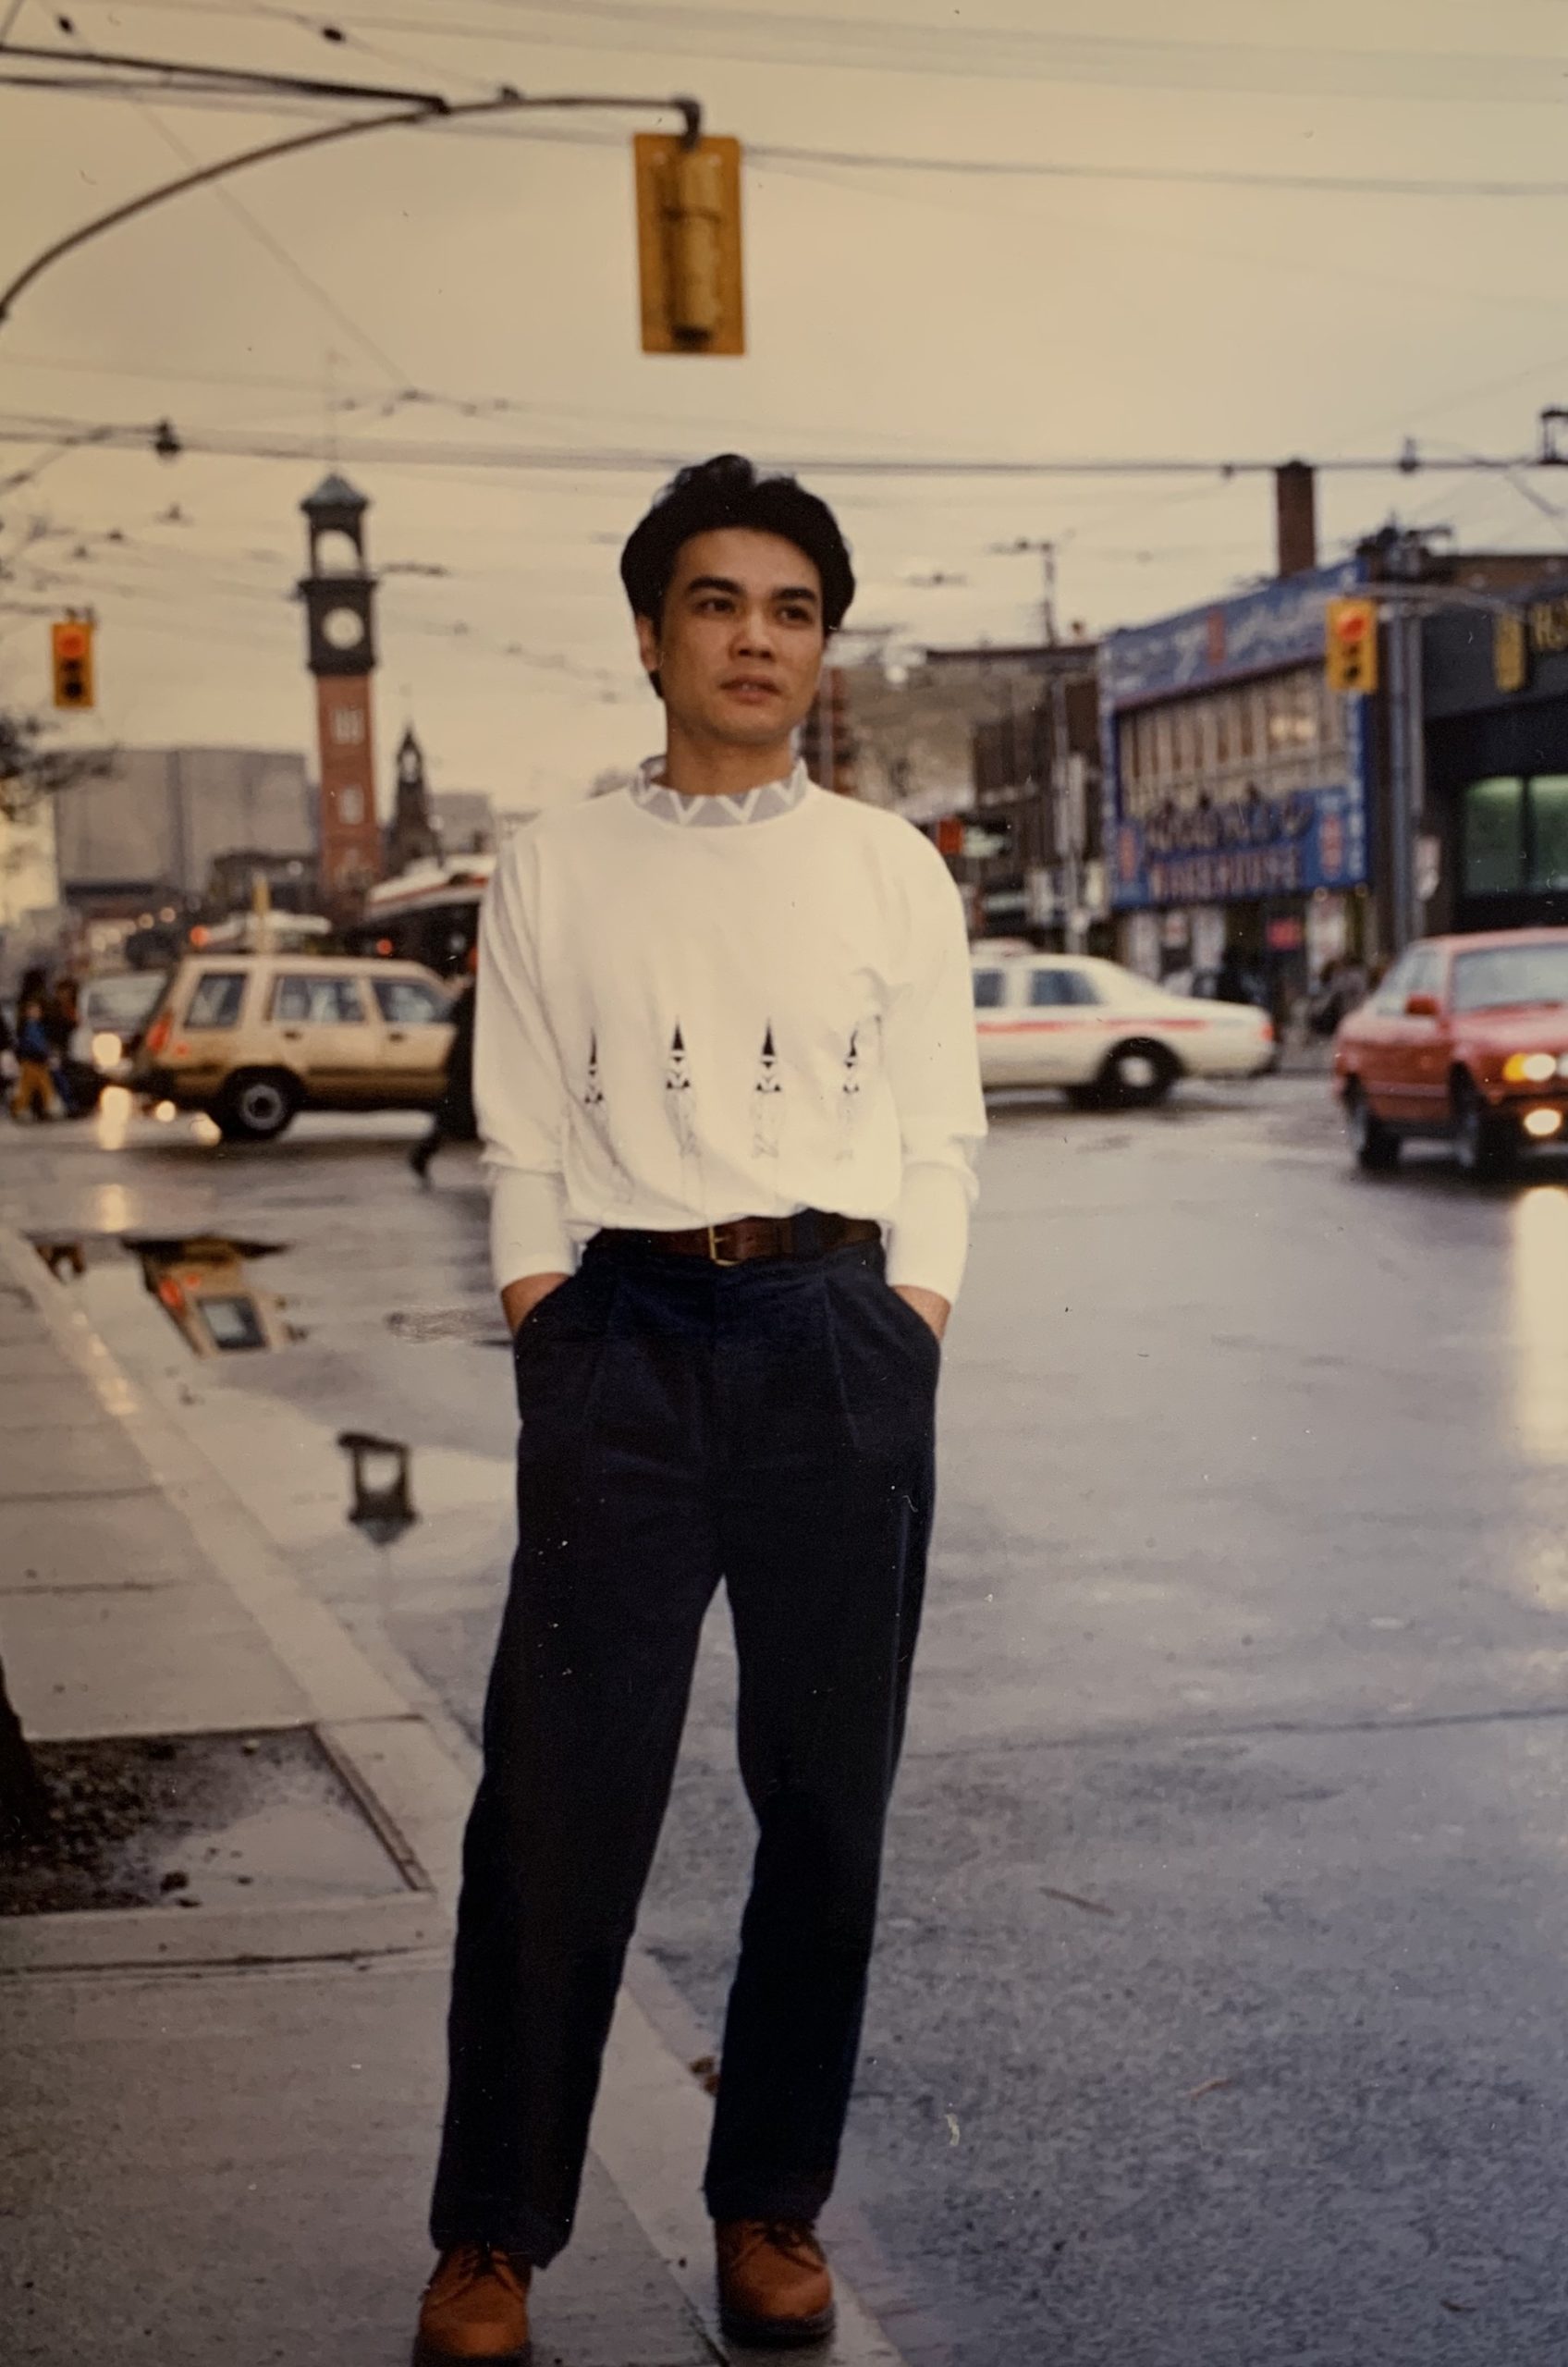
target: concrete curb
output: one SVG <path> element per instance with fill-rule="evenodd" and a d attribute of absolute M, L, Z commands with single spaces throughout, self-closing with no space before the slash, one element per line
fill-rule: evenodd
<path fill-rule="evenodd" d="M 374 1661 L 329 1610 L 303 1588 L 213 1459 L 181 1432 L 171 1413 L 131 1380 L 27 1242 L 0 1227 L 0 1274 L 28 1294 L 64 1355 L 127 1436 L 225 1584 L 258 1627 L 308 1705 L 307 1715 L 410 1884 L 409 1898 L 349 1901 L 300 1910 L 238 1910 L 183 1919 L 177 1931 L 156 1910 L 50 1917 L 7 1944 L 8 1968 L 16 1972 L 251 1966 L 445 1947 L 460 1870 L 460 1841 L 480 1760 L 467 1735 L 389 1642 L 379 1638 Z M 711 2273 L 711 2229 L 699 2196 L 710 2111 L 704 2092 L 641 2003 L 667 1988 L 658 1968 L 634 1949 L 613 2026 L 594 2125 L 594 2152 L 721 2361 L 731 2354 L 719 2331 Z M 821 2367 L 901 2367 L 900 2356 L 839 2276 L 839 2328 L 831 2347 L 812 2353 Z"/>
<path fill-rule="evenodd" d="M 286 1959 L 308 1956 L 316 1945 L 330 1955 L 430 1946 L 441 1937 L 456 1879 L 458 1842 L 472 1785 L 420 1717 L 319 1602 L 301 1588 L 210 1462 L 184 1439 L 167 1415 L 132 1383 L 27 1243 L 0 1230 L 0 1274 L 28 1294 L 57 1347 L 126 1437 L 156 1488 L 182 1517 L 218 1582 L 234 1596 L 300 1695 L 304 1713 L 410 1887 L 407 1898 L 337 1902 L 315 1909 L 240 1908 L 174 1927 L 156 1911 L 53 1916 L 6 1932 L 6 1965 L 17 1970 L 92 1966 Z"/>

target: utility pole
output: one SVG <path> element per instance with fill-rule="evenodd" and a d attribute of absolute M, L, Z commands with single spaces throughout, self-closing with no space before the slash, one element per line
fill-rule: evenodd
<path fill-rule="evenodd" d="M 1425 725 L 1422 622 L 1428 604 L 1419 592 L 1426 549 L 1418 533 L 1401 533 L 1389 552 L 1390 570 L 1394 581 L 1386 608 L 1389 665 L 1389 729 L 1390 910 L 1392 954 L 1396 957 L 1424 932 L 1417 852 L 1426 806 Z"/>
<path fill-rule="evenodd" d="M 1390 621 L 1390 711 L 1393 862 L 1390 873 L 1396 954 L 1424 933 L 1419 851 L 1426 813 L 1426 763 L 1422 611 L 1408 603 L 1396 608 Z"/>
<path fill-rule="evenodd" d="M 1037 555 L 1042 564 L 1042 595 L 1040 605 L 1042 639 L 1047 647 L 1057 645 L 1056 606 L 1057 582 L 1057 546 L 1054 540 L 1021 536 L 1008 542 L 994 544 L 988 547 L 997 555 Z"/>
<path fill-rule="evenodd" d="M 1386 696 L 1388 896 L 1389 951 L 1396 956 L 1423 933 L 1425 901 L 1421 852 L 1427 793 L 1423 625 L 1426 617 L 1449 609 L 1475 610 L 1522 636 L 1524 617 L 1519 603 L 1504 595 L 1426 579 L 1427 546 L 1422 533 L 1390 528 L 1362 548 L 1382 565 L 1374 579 L 1358 584 L 1350 597 L 1328 605 L 1348 610 L 1376 605 L 1387 659 Z M 1376 690 L 1376 672 L 1365 687 Z"/>
<path fill-rule="evenodd" d="M 1389 791 L 1390 951 L 1397 959 L 1413 937 L 1415 827 L 1412 809 L 1413 768 L 1409 689 L 1409 618 L 1405 610 L 1396 608 L 1389 615 L 1386 626 L 1389 659 Z"/>

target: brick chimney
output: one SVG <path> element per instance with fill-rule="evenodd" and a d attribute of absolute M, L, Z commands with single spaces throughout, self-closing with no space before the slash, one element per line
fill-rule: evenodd
<path fill-rule="evenodd" d="M 1315 472 L 1309 464 L 1293 460 L 1275 469 L 1278 577 L 1286 578 L 1314 570 L 1317 563 Z"/>

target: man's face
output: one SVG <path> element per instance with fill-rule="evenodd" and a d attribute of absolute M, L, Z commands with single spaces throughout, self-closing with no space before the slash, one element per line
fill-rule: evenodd
<path fill-rule="evenodd" d="M 736 747 L 764 746 L 786 737 L 806 717 L 816 693 L 825 644 L 821 583 L 815 565 L 796 546 L 781 537 L 748 529 L 720 529 L 691 538 L 681 548 L 658 626 L 641 617 L 636 621 L 643 667 L 658 670 L 668 717 L 693 736 Z"/>

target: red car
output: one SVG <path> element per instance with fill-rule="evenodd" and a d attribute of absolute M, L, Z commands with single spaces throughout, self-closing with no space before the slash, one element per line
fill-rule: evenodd
<path fill-rule="evenodd" d="M 1542 928 L 1426 939 L 1406 950 L 1373 996 L 1342 1022 L 1335 1038 L 1334 1073 L 1356 1159 L 1366 1170 L 1392 1169 L 1407 1136 L 1451 1139 L 1463 1167 L 1476 1178 L 1504 1173 L 1525 1147 L 1559 1139 L 1568 1125 L 1568 928 Z"/>

